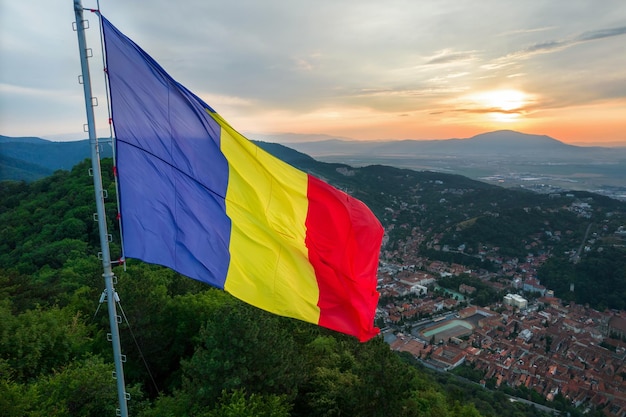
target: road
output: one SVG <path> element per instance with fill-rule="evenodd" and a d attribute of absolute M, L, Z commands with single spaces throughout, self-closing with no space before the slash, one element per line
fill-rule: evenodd
<path fill-rule="evenodd" d="M 592 225 L 594 223 L 589 223 L 588 227 L 587 228 L 583 239 L 576 253 L 572 258 L 575 264 L 579 262 L 581 253 L 583 249 Z"/>
<path fill-rule="evenodd" d="M 505 394 L 511 402 L 519 402 L 531 405 L 544 412 L 553 414 L 554 415 L 561 415 L 561 411 L 544 405 L 540 404 L 521 398 Z M 493 392 L 497 392 L 499 390 L 492 390 L 476 382 L 460 376 L 450 372 L 446 374 L 450 375 L 461 381 L 475 385 L 479 385 L 485 389 Z M 430 366 L 425 362 L 419 358 L 419 362 L 426 366 L 429 369 L 439 372 L 446 372 L 434 367 Z"/>

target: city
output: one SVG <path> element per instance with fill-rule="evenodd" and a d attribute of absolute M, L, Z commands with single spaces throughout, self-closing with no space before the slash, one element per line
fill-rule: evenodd
<path fill-rule="evenodd" d="M 482 251 L 480 256 L 499 265 L 497 272 L 472 269 L 462 264 L 433 261 L 419 255 L 419 245 L 426 244 L 442 251 L 463 251 L 465 247 L 451 248 L 426 241 L 425 235 L 414 229 L 411 238 L 394 250 L 382 252 L 378 278 L 381 298 L 376 320 L 392 350 L 410 353 L 428 367 L 444 371 L 466 368 L 460 375 L 471 373 L 484 386 L 493 389 L 506 387 L 513 390 L 531 392 L 531 397 L 545 399 L 548 405 L 559 395 L 575 406 L 601 408 L 607 416 L 626 416 L 626 312 L 615 310 L 597 311 L 589 307 L 557 298 L 552 290 L 542 285 L 537 271 L 549 256 L 529 254 L 525 259 L 508 258 L 498 254 L 498 248 Z M 477 288 L 469 282 L 479 282 L 492 289 L 498 298 L 479 306 L 473 303 Z M 588 204 L 575 202 L 571 206 L 583 219 L 592 207 Z M 622 243 L 626 234 L 623 228 L 604 232 Z M 601 236 L 586 236 L 582 251 L 589 251 Z M 443 282 L 462 282 L 455 289 L 439 285 Z M 572 263 L 576 260 L 578 248 L 572 248 Z M 560 235 L 562 231 L 547 233 L 548 238 Z"/>

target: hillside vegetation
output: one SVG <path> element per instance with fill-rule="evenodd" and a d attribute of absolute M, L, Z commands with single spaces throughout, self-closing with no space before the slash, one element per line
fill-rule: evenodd
<path fill-rule="evenodd" d="M 380 337 L 362 345 L 357 340 L 309 324 L 264 313 L 223 293 L 167 269 L 131 260 L 126 269 L 115 267 L 120 303 L 122 347 L 128 358 L 125 367 L 132 416 L 464 416 L 529 416 L 542 414 L 530 405 L 509 402 L 505 396 L 421 368 L 411 358 L 393 353 Z M 116 397 L 105 307 L 98 303 L 103 286 L 97 226 L 93 219 L 93 189 L 86 160 L 69 171 L 60 171 L 32 183 L 1 181 L 0 185 L 0 408 L 6 416 L 90 416 L 115 415 Z M 513 224 L 518 204 L 533 206 L 549 202 L 529 193 L 517 194 L 460 177 L 375 166 L 354 170 L 347 166 L 316 163 L 310 159 L 298 157 L 291 163 L 326 179 L 368 203 L 389 231 L 389 247 L 397 246 L 418 226 L 434 237 L 452 242 L 470 240 L 472 229 L 493 231 L 488 240 L 480 238 L 481 244 L 495 245 L 510 240 L 508 250 L 523 252 L 516 240 L 539 231 L 542 221 L 527 217 L 511 233 L 494 231 L 498 223 L 481 224 L 486 207 L 512 213 L 501 221 Z M 110 159 L 102 164 L 109 196 L 115 196 Z M 113 258 L 120 255 L 117 225 L 111 223 Z M 108 219 L 115 219 L 116 210 L 112 202 L 107 204 Z M 572 229 L 573 240 L 583 233 Z M 568 221 L 555 215 L 553 222 Z"/>

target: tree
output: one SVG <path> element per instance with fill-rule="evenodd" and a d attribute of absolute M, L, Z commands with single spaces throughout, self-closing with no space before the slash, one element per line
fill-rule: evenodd
<path fill-rule="evenodd" d="M 89 328 L 81 321 L 80 316 L 67 309 L 52 308 L 48 310 L 39 309 L 35 310 L 29 310 L 16 316 L 11 314 L 9 305 L 7 301 L 0 303 L 0 356 L 10 366 L 11 376 L 20 382 L 27 382 L 60 368 L 72 361 L 83 356 L 90 349 Z"/>
<path fill-rule="evenodd" d="M 195 352 L 190 359 L 182 361 L 183 381 L 183 389 L 189 392 L 194 403 L 200 407 L 214 403 L 224 390 L 229 391 L 245 388 L 249 394 L 284 394 L 288 400 L 293 400 L 297 392 L 297 386 L 302 379 L 303 362 L 292 337 L 290 320 L 278 317 L 233 299 L 214 310 L 198 335 L 199 341 Z"/>
<path fill-rule="evenodd" d="M 18 383 L 9 378 L 12 371 L 8 364 L 5 360 L 0 359 L 0 391 L 0 409 L 5 417 L 21 417 L 29 414 L 33 409 L 36 399 L 34 393 L 27 385 Z"/>
<path fill-rule="evenodd" d="M 545 351 L 547 355 L 550 351 L 552 342 L 552 336 L 548 335 L 547 335 L 545 339 Z"/>
<path fill-rule="evenodd" d="M 118 404 L 117 392 L 115 382 L 111 377 L 113 365 L 104 363 L 100 357 L 88 357 L 82 360 L 74 362 L 69 366 L 57 372 L 40 379 L 33 387 L 36 397 L 33 407 L 37 412 L 33 415 L 50 417 L 59 416 L 72 416 L 97 417 L 105 415 L 115 415 Z M 142 393 L 138 386 L 128 385 L 127 390 L 131 397 L 129 404 L 130 411 L 135 414 L 145 406 L 142 400 Z"/>
<path fill-rule="evenodd" d="M 252 394 L 248 396 L 245 394 L 245 390 L 236 390 L 231 392 L 223 392 L 215 409 L 200 415 L 200 417 L 289 417 L 291 405 L 285 401 L 285 396 Z"/>

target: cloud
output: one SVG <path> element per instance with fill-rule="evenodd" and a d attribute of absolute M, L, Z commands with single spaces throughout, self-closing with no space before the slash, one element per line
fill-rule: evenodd
<path fill-rule="evenodd" d="M 523 34 L 527 34 L 546 31 L 551 30 L 555 28 L 555 26 L 551 26 L 547 27 L 544 27 L 528 29 L 522 29 L 507 31 L 500 34 L 497 36 L 506 36 Z"/>
<path fill-rule="evenodd" d="M 612 42 L 626 34 L 626 4 L 625 0 L 574 1 L 566 7 L 557 2 L 534 1 L 511 3 L 488 0 L 481 2 L 418 2 L 395 0 L 389 4 L 371 0 L 321 0 L 312 3 L 277 0 L 225 2 L 218 7 L 206 1 L 188 0 L 183 7 L 170 0 L 153 0 L 148 8 L 142 3 L 113 0 L 103 5 L 103 12 L 116 26 L 148 52 L 177 80 L 196 93 L 234 122 L 243 121 L 249 130 L 272 129 L 285 125 L 294 131 L 304 124 L 312 131 L 332 114 L 341 114 L 333 128 L 340 129 L 340 122 L 383 119 L 408 120 L 397 114 L 424 117 L 428 112 L 458 108 L 459 127 L 465 108 L 468 114 L 491 110 L 476 110 L 471 103 L 451 102 L 471 92 L 500 88 L 511 88 L 541 94 L 543 109 L 624 96 L 626 58 Z M 57 120 L 83 116 L 81 89 L 75 82 L 79 69 L 71 3 L 63 8 L 48 0 L 0 2 L 0 107 L 6 110 L 1 125 L 6 133 L 24 123 L 35 134 L 51 131 L 41 119 L 58 108 Z M 95 15 L 86 13 L 93 30 L 87 31 L 89 45 L 97 51 L 99 42 Z M 93 84 L 103 84 L 97 72 L 100 59 L 91 59 Z M 371 138 L 372 124 L 358 131 Z M 82 0 L 87 7 L 94 7 L 95 0 Z M 93 91 L 101 99 L 104 91 Z M 428 129 L 422 122 L 418 129 Z"/>
<path fill-rule="evenodd" d="M 563 41 L 549 41 L 547 42 L 539 43 L 531 46 L 519 52 L 520 55 L 532 55 L 536 53 L 545 53 L 558 50 L 561 50 L 573 44 L 573 42 Z"/>
<path fill-rule="evenodd" d="M 626 34 L 626 27 L 615 27 L 585 32 L 568 38 L 538 42 L 514 52 L 508 54 L 494 59 L 480 66 L 484 70 L 499 70 L 514 66 L 520 61 L 526 60 L 538 55 L 549 54 L 559 52 L 580 44 L 609 38 L 624 35 Z"/>
<path fill-rule="evenodd" d="M 523 59 L 528 58 L 534 55 L 555 52 L 563 50 L 572 46 L 587 42 L 618 36 L 626 34 L 626 27 L 617 27 L 585 32 L 574 37 L 561 40 L 553 40 L 535 44 L 509 55 L 505 58 Z"/>
<path fill-rule="evenodd" d="M 439 51 L 424 64 L 427 65 L 436 65 L 456 63 L 462 63 L 477 60 L 476 51 L 463 51 L 455 52 L 449 49 L 446 49 Z"/>
<path fill-rule="evenodd" d="M 607 38 L 626 34 L 626 26 L 622 26 L 624 27 L 620 27 L 604 29 L 594 31 L 586 32 L 578 36 L 578 40 L 583 42 L 585 41 L 589 41 Z"/>
<path fill-rule="evenodd" d="M 40 88 L 25 86 L 21 86 L 10 84 L 0 82 L 0 93 L 7 96 L 25 97 L 42 100 L 46 99 L 48 100 L 61 102 L 66 101 L 70 97 L 77 100 L 83 98 L 79 90 L 66 90 L 58 89 Z"/>
<path fill-rule="evenodd" d="M 461 113 L 480 114 L 498 113 L 501 114 L 517 115 L 528 114 L 530 109 L 523 107 L 508 110 L 497 107 L 484 107 L 482 108 L 460 108 L 452 109 L 445 111 L 438 111 L 439 114 L 447 112 Z"/>
<path fill-rule="evenodd" d="M 468 87 L 447 87 L 444 86 L 440 87 L 430 87 L 418 89 L 365 89 L 353 94 L 359 97 L 386 97 L 390 98 L 395 97 L 397 98 L 402 97 L 429 97 L 460 93 L 466 91 Z"/>

